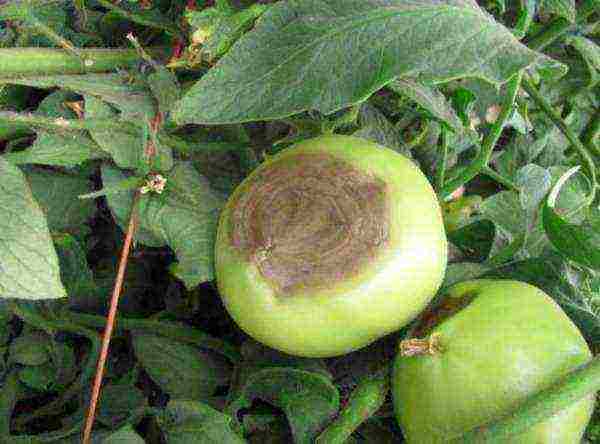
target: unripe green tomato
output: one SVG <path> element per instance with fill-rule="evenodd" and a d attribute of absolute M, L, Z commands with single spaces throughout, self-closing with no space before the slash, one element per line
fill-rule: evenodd
<path fill-rule="evenodd" d="M 556 303 L 538 288 L 522 282 L 503 280 L 475 280 L 461 283 L 451 287 L 437 308 L 429 309 L 421 316 L 412 334 L 415 339 L 403 341 L 394 367 L 392 386 L 396 415 L 408 443 L 421 444 L 443 443 L 460 436 L 470 430 L 508 414 L 527 397 L 556 383 L 562 376 L 591 359 L 591 352 L 578 329 Z M 507 441 L 513 444 L 579 444 L 593 411 L 594 399 L 593 395 L 579 401 L 555 415 Z"/>
<path fill-rule="evenodd" d="M 418 168 L 407 158 L 389 149 L 359 138 L 331 135 L 304 141 L 277 154 L 259 166 L 233 193 L 222 212 L 216 243 L 216 275 L 220 294 L 228 311 L 241 328 L 258 341 L 290 354 L 311 357 L 326 357 L 344 354 L 364 346 L 408 323 L 426 306 L 440 285 L 445 271 L 447 248 L 440 207 L 431 186 Z"/>

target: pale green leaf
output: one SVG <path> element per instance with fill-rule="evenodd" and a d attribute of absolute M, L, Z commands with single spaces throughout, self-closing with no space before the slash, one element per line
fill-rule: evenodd
<path fill-rule="evenodd" d="M 89 192 L 91 188 L 91 183 L 85 176 L 55 172 L 38 169 L 26 168 L 24 172 L 34 197 L 45 214 L 50 231 L 54 233 L 59 232 L 79 233 L 86 230 L 85 223 L 93 216 L 95 209 L 94 201 L 78 199 L 79 195 Z"/>
<path fill-rule="evenodd" d="M 100 148 L 110 154 L 116 164 L 123 168 L 130 169 L 134 169 L 140 166 L 142 162 L 144 146 L 141 131 L 138 135 L 115 131 L 102 131 L 94 130 L 89 133 Z M 109 105 L 103 101 L 91 95 L 86 95 L 85 100 L 86 118 L 100 118 L 119 119 L 118 113 Z"/>
<path fill-rule="evenodd" d="M 387 85 L 391 90 L 408 98 L 415 102 L 434 117 L 445 123 L 455 130 L 462 129 L 462 123 L 451 106 L 442 93 L 432 86 L 425 85 L 414 80 L 415 79 L 396 79 Z"/>
<path fill-rule="evenodd" d="M 40 77 L 10 78 L 5 81 L 12 83 L 32 86 L 40 88 L 52 88 L 57 87 L 72 91 L 82 95 L 91 95 L 111 104 L 122 112 L 121 119 L 136 119 L 154 116 L 155 103 L 148 87 L 138 82 L 132 82 L 127 74 L 115 73 L 112 74 L 57 75 Z"/>
<path fill-rule="evenodd" d="M 108 157 L 92 139 L 84 133 L 77 132 L 51 133 L 43 131 L 38 131 L 36 139 L 32 146 L 21 151 L 8 153 L 4 155 L 6 159 L 15 164 L 36 164 L 69 167 L 73 167 L 90 160 Z"/>
<path fill-rule="evenodd" d="M 138 434 L 135 431 L 131 425 L 127 425 L 122 428 L 112 433 L 101 441 L 102 444 L 145 444 L 146 441 Z"/>
<path fill-rule="evenodd" d="M 61 282 L 57 256 L 53 246 L 45 216 L 34 198 L 22 172 L 15 166 L 0 158 L 0 298 L 42 299 L 61 298 L 67 295 Z"/>
<path fill-rule="evenodd" d="M 574 22 L 576 17 L 576 7 L 575 0 L 542 0 L 540 3 L 540 9 L 543 13 L 548 14 L 553 14 L 567 19 L 572 22 Z"/>
<path fill-rule="evenodd" d="M 234 432 L 231 425 L 233 419 L 203 403 L 185 400 L 172 400 L 158 417 L 158 422 L 165 436 L 167 444 L 242 444 L 247 442 Z"/>
<path fill-rule="evenodd" d="M 212 190 L 207 179 L 196 171 L 190 163 L 179 162 L 168 176 L 167 189 L 163 195 L 149 196 L 146 205 L 141 205 L 140 216 L 144 225 L 157 237 L 164 240 L 175 252 L 178 262 L 172 268 L 172 272 L 190 288 L 214 278 L 214 247 L 219 211 L 224 202 L 224 196 Z"/>
<path fill-rule="evenodd" d="M 197 84 L 193 86 L 175 108 L 173 118 L 180 123 L 223 123 L 282 118 L 305 110 L 316 109 L 326 114 L 363 100 L 398 76 L 418 76 L 423 80 L 444 81 L 460 77 L 479 77 L 494 83 L 503 83 L 519 70 L 536 62 L 541 56 L 523 45 L 504 27 L 495 21 L 472 0 L 288 0 L 276 4 L 257 20 L 254 30 L 245 35 Z"/>

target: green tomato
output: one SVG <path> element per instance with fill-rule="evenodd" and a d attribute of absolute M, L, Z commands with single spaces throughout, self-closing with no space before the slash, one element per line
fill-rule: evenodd
<path fill-rule="evenodd" d="M 578 329 L 556 303 L 540 289 L 522 282 L 495 280 L 475 280 L 461 283 L 450 288 L 441 303 L 426 311 L 421 317 L 412 334 L 413 338 L 401 342 L 401 352 L 396 359 L 392 382 L 395 411 L 400 425 L 408 442 L 421 444 L 442 443 L 458 437 L 470 430 L 506 415 L 528 396 L 551 385 L 567 373 L 591 359 L 591 352 Z M 510 440 L 510 444 L 579 444 L 593 411 L 594 395 L 580 401 Z"/>
<path fill-rule="evenodd" d="M 242 329 L 258 341 L 290 354 L 311 357 L 325 357 L 344 354 L 364 346 L 408 323 L 424 309 L 441 284 L 446 267 L 447 247 L 440 207 L 433 191 L 424 175 L 409 159 L 389 149 L 356 137 L 329 135 L 304 141 L 277 154 L 259 166 L 233 193 L 222 212 L 216 242 L 216 276 L 220 293 L 227 310 Z"/>

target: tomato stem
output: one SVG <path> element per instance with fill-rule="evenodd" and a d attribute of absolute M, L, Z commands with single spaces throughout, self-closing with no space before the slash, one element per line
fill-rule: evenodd
<path fill-rule="evenodd" d="M 346 405 L 334 422 L 325 429 L 317 438 L 315 444 L 341 444 L 345 443 L 352 433 L 365 421 L 375 414 L 384 403 L 389 389 L 389 370 L 387 367 L 373 376 L 369 376 L 360 382 L 351 394 Z"/>
<path fill-rule="evenodd" d="M 423 339 L 416 338 L 406 339 L 400 342 L 400 352 L 401 356 L 408 356 L 435 355 L 440 353 L 442 351 L 439 340 L 439 334 L 434 333 L 428 337 Z"/>
<path fill-rule="evenodd" d="M 476 428 L 450 442 L 461 443 L 507 443 L 507 438 L 526 431 L 532 427 L 587 396 L 592 395 L 600 389 L 600 356 L 596 356 L 592 361 L 568 374 L 552 386 L 536 393 L 527 399 L 514 411 L 508 415 L 494 422 Z"/>

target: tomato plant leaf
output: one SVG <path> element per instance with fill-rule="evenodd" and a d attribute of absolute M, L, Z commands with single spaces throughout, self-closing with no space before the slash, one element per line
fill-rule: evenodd
<path fill-rule="evenodd" d="M 143 143 L 142 133 L 136 134 L 131 134 L 120 131 L 110 131 L 94 130 L 89 132 L 91 136 L 101 149 L 110 154 L 116 164 L 122 168 L 133 169 L 140 167 L 143 157 L 143 152 L 144 148 Z M 96 118 L 119 119 L 119 114 L 108 103 L 88 94 L 85 98 L 85 114 L 87 118 Z"/>
<path fill-rule="evenodd" d="M 106 154 L 101 151 L 99 146 L 88 136 L 84 133 L 72 132 L 62 134 L 43 131 L 39 131 L 35 140 L 31 147 L 21 151 L 8 153 L 4 155 L 6 159 L 15 164 L 36 164 L 69 167 L 74 167 L 90 160 L 105 158 Z"/>
<path fill-rule="evenodd" d="M 40 299 L 59 298 L 66 297 L 66 292 L 61 282 L 57 255 L 52 243 L 46 219 L 42 210 L 35 200 L 23 174 L 17 167 L 0 158 L 0 298 Z"/>
<path fill-rule="evenodd" d="M 234 432 L 231 425 L 231 418 L 203 403 L 185 400 L 172 400 L 157 418 L 162 430 L 165 435 L 167 444 L 192 444 L 196 443 L 217 444 L 242 444 L 247 442 Z"/>
<path fill-rule="evenodd" d="M 566 18 L 573 23 L 575 21 L 576 13 L 575 0 L 540 0 L 540 10 L 547 14 L 551 14 Z"/>
<path fill-rule="evenodd" d="M 79 199 L 79 195 L 89 192 L 91 187 L 90 181 L 82 175 L 47 171 L 33 168 L 25 168 L 24 173 L 32 191 L 33 195 L 46 217 L 49 229 L 53 233 L 59 232 L 76 234 L 85 232 L 86 228 L 85 223 L 94 214 L 95 206 L 92 201 Z"/>
<path fill-rule="evenodd" d="M 352 133 L 353 136 L 360 137 L 377 143 L 392 149 L 405 155 L 410 156 L 410 151 L 404 145 L 397 131 L 389 120 L 375 107 L 367 103 L 361 106 L 358 117 L 358 122 L 361 127 L 356 131 Z"/>
<path fill-rule="evenodd" d="M 98 405 L 97 418 L 98 422 L 110 428 L 114 428 L 133 418 L 131 417 L 141 414 L 147 405 L 147 401 L 142 391 L 138 388 L 129 383 L 120 383 L 111 383 L 104 386 L 102 390 L 102 396 Z"/>
<path fill-rule="evenodd" d="M 214 395 L 217 387 L 221 385 L 225 385 L 229 377 L 226 364 L 215 355 L 199 350 L 193 346 L 181 343 L 169 338 L 143 333 L 133 333 L 133 344 L 136 357 L 149 375 L 161 388 L 173 398 L 200 400 L 207 400 Z"/>
<path fill-rule="evenodd" d="M 84 249 L 80 242 L 72 234 L 59 233 L 52 236 L 59 260 L 61 276 L 61 279 L 66 289 L 68 294 L 72 297 L 88 293 L 93 293 L 97 289 L 91 269 L 89 267 Z"/>
<path fill-rule="evenodd" d="M 578 166 L 566 172 L 556 184 L 547 199 L 543 209 L 543 225 L 550 242 L 563 254 L 567 257 L 583 265 L 593 269 L 600 270 L 600 219 L 588 221 L 588 223 L 583 225 L 578 225 L 570 223 L 561 217 L 555 210 L 556 200 L 562 186 L 569 178 L 579 170 Z"/>
<path fill-rule="evenodd" d="M 240 409 L 250 407 L 253 401 L 257 399 L 267 402 L 280 408 L 286 415 L 291 427 L 295 444 L 308 444 L 314 441 L 316 435 L 338 410 L 339 406 L 339 393 L 329 378 L 319 373 L 292 368 L 280 367 L 282 368 L 266 368 L 254 373 L 247 378 L 239 395 L 227 409 L 235 416 Z"/>
<path fill-rule="evenodd" d="M 126 425 L 120 429 L 110 434 L 102 439 L 102 444 L 145 444 L 146 441 L 135 431 L 131 425 Z"/>
<path fill-rule="evenodd" d="M 7 79 L 7 83 L 26 85 L 41 88 L 52 88 L 57 87 L 83 95 L 89 95 L 99 98 L 121 110 L 121 119 L 137 119 L 155 115 L 155 101 L 147 85 L 142 82 L 132 82 L 132 78 L 123 72 L 113 74 L 56 75 L 52 76 L 15 78 Z"/>
<path fill-rule="evenodd" d="M 391 82 L 386 86 L 391 90 L 408 98 L 415 102 L 435 118 L 445 123 L 452 129 L 457 130 L 462 129 L 462 124 L 455 111 L 450 105 L 442 93 L 433 86 L 423 84 L 413 79 L 405 78 L 403 79 L 397 79 Z"/>
<path fill-rule="evenodd" d="M 179 123 L 222 123 L 281 118 L 309 109 L 316 109 L 326 114 L 363 100 L 398 76 L 419 76 L 421 80 L 445 81 L 459 77 L 480 77 L 494 83 L 503 83 L 519 70 L 531 65 L 542 56 L 519 43 L 509 31 L 480 9 L 474 1 L 456 0 L 410 2 L 406 0 L 289 0 L 275 4 L 257 20 L 254 30 L 245 35 L 183 98 L 174 109 L 174 120 Z"/>

